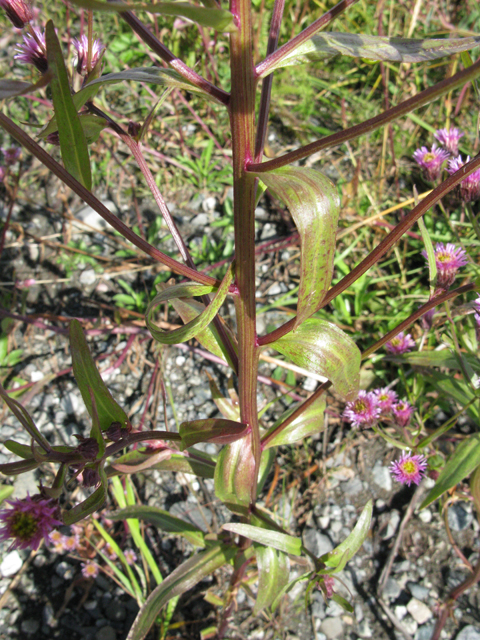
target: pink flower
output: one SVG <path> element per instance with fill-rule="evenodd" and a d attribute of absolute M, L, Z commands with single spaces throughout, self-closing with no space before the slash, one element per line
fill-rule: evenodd
<path fill-rule="evenodd" d="M 21 152 L 21 148 L 12 146 L 8 148 L 1 148 L 2 153 L 3 153 L 6 165 L 9 166 L 15 163 L 19 159 Z"/>
<path fill-rule="evenodd" d="M 459 194 L 462 200 L 469 202 L 480 198 L 480 169 L 477 169 L 463 180 L 460 184 L 459 189 Z M 461 169 L 464 165 L 470 161 L 470 156 L 467 156 L 465 163 L 462 161 L 461 154 L 457 158 L 450 159 L 447 167 L 447 171 L 451 175 Z"/>
<path fill-rule="evenodd" d="M 368 392 L 360 389 L 357 400 L 348 402 L 343 413 L 343 419 L 353 425 L 351 426 L 358 428 L 371 426 L 377 422 L 380 416 L 381 410 L 378 404 L 376 396 L 373 392 Z"/>
<path fill-rule="evenodd" d="M 414 160 L 421 166 L 427 179 L 432 182 L 436 180 L 439 176 L 442 164 L 449 158 L 450 154 L 446 151 L 440 148 L 434 143 L 431 150 L 426 147 L 422 147 L 414 152 L 413 155 Z"/>
<path fill-rule="evenodd" d="M 395 421 L 399 426 L 403 427 L 407 426 L 415 410 L 416 409 L 406 401 L 400 401 L 392 406 L 392 411 Z"/>
<path fill-rule="evenodd" d="M 72 535 L 68 536 L 64 536 L 63 545 L 64 550 L 70 552 L 77 550 L 79 548 L 80 544 L 79 536 L 77 535 Z"/>
<path fill-rule="evenodd" d="M 16 59 L 27 64 L 33 64 L 42 74 L 46 72 L 48 68 L 46 50 L 45 35 L 41 33 L 39 29 L 33 27 L 33 34 L 29 33 L 23 36 L 24 44 L 18 46 L 16 50 L 18 53 L 13 57 Z"/>
<path fill-rule="evenodd" d="M 474 302 L 474 306 L 477 311 L 478 312 L 474 314 L 474 318 L 476 326 L 475 328 L 476 330 L 477 341 L 480 342 L 480 296 L 478 296 L 476 300 Z"/>
<path fill-rule="evenodd" d="M 65 536 L 58 530 L 53 530 L 49 535 L 49 541 L 52 543 L 54 551 L 57 553 L 61 553 L 65 550 L 64 543 Z"/>
<path fill-rule="evenodd" d="M 84 563 L 81 563 L 82 569 L 81 568 L 82 575 L 86 578 L 94 578 L 98 576 L 99 572 L 99 568 L 98 564 L 90 560 Z"/>
<path fill-rule="evenodd" d="M 134 550 L 130 549 L 125 549 L 124 554 L 125 558 L 128 565 L 133 565 L 137 560 L 137 556 Z"/>
<path fill-rule="evenodd" d="M 457 248 L 454 244 L 448 243 L 445 245 L 442 243 L 437 243 L 434 251 L 437 270 L 437 286 L 442 289 L 446 290 L 452 285 L 455 279 L 458 269 L 466 265 L 468 261 L 466 252 L 461 248 Z M 422 255 L 426 258 L 427 255 L 425 251 L 422 251 Z"/>
<path fill-rule="evenodd" d="M 15 27 L 22 30 L 32 19 L 33 17 L 30 7 L 22 0 L 0 0 L 0 7 L 4 9 L 7 16 Z"/>
<path fill-rule="evenodd" d="M 6 171 L 4 167 L 0 166 L 0 183 L 3 182 L 6 175 Z"/>
<path fill-rule="evenodd" d="M 392 408 L 392 405 L 397 402 L 397 396 L 396 392 L 387 388 L 381 389 L 375 389 L 373 392 L 376 398 L 378 406 L 379 406 L 381 411 L 381 415 L 386 415 L 390 413 Z"/>
<path fill-rule="evenodd" d="M 85 76 L 89 71 L 95 67 L 103 53 L 105 49 L 105 47 L 100 40 L 93 40 L 92 47 L 90 69 L 87 68 L 88 56 L 88 37 L 84 34 L 78 39 L 73 38 L 73 45 L 76 51 L 74 59 L 74 65 L 78 73 Z"/>
<path fill-rule="evenodd" d="M 404 334 L 404 332 L 400 332 L 393 338 L 384 345 L 387 351 L 393 354 L 398 355 L 408 352 L 416 346 L 416 344 L 410 334 Z"/>
<path fill-rule="evenodd" d="M 40 494 L 32 497 L 28 496 L 23 499 L 17 499 L 6 502 L 13 508 L 1 510 L 0 515 L 0 521 L 4 524 L 0 531 L 0 540 L 14 538 L 11 548 L 31 549 L 36 550 L 43 538 L 48 544 L 50 534 L 56 525 L 60 527 L 63 523 L 55 517 L 59 506 L 51 500 L 42 499 Z"/>
<path fill-rule="evenodd" d="M 456 157 L 458 154 L 458 143 L 460 138 L 464 136 L 463 132 L 456 128 L 445 129 L 436 130 L 434 136 L 446 150 Z"/>
<path fill-rule="evenodd" d="M 390 471 L 395 480 L 410 487 L 412 482 L 418 485 L 425 474 L 428 465 L 425 456 L 421 454 L 413 455 L 409 452 L 403 452 L 400 459 L 391 463 L 390 467 Z"/>

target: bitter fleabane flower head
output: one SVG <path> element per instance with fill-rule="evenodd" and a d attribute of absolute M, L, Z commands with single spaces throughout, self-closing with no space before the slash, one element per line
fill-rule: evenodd
<path fill-rule="evenodd" d="M 378 405 L 380 408 L 382 416 L 388 415 L 391 411 L 393 404 L 397 402 L 398 398 L 396 392 L 387 388 L 381 389 L 375 389 L 373 392 L 376 397 Z"/>
<path fill-rule="evenodd" d="M 460 184 L 459 189 L 459 193 L 461 198 L 464 202 L 468 202 L 476 200 L 480 198 L 480 169 L 477 169 L 463 180 Z M 462 166 L 470 161 L 470 156 L 467 156 L 466 161 L 462 161 L 461 154 L 459 156 L 450 160 L 447 167 L 447 170 L 450 175 L 461 169 Z"/>
<path fill-rule="evenodd" d="M 96 578 L 99 572 L 99 568 L 98 564 L 92 561 L 88 561 L 86 562 L 81 564 L 82 568 L 81 573 L 82 571 L 82 575 L 86 578 Z"/>
<path fill-rule="evenodd" d="M 393 354 L 398 355 L 408 352 L 416 346 L 416 344 L 410 334 L 404 334 L 404 332 L 400 332 L 393 338 L 384 345 L 387 351 Z"/>
<path fill-rule="evenodd" d="M 359 428 L 373 426 L 378 420 L 381 413 L 381 409 L 378 403 L 376 395 L 372 392 L 368 392 L 361 389 L 355 401 L 348 402 L 343 413 L 343 419 L 346 421 L 351 423 L 353 427 Z"/>
<path fill-rule="evenodd" d="M 409 486 L 413 483 L 418 485 L 425 474 L 428 465 L 425 456 L 421 454 L 413 455 L 409 452 L 403 452 L 400 459 L 391 463 L 390 467 L 390 471 L 395 480 L 403 484 Z"/>
<path fill-rule="evenodd" d="M 78 39 L 73 39 L 73 45 L 76 52 L 73 62 L 77 72 L 81 75 L 86 75 L 90 69 L 87 68 L 88 54 L 88 37 L 84 34 Z M 106 47 L 98 40 L 94 40 L 92 44 L 91 61 L 91 65 L 90 70 L 94 68 Z"/>
<path fill-rule="evenodd" d="M 0 514 L 0 521 L 3 525 L 0 530 L 0 539 L 5 540 L 13 537 L 12 548 L 31 549 L 36 550 L 43 538 L 48 543 L 50 539 L 50 534 L 54 528 L 64 524 L 57 518 L 58 506 L 54 501 L 45 499 L 39 495 L 27 498 L 7 501 L 11 508 L 2 510 Z"/>
<path fill-rule="evenodd" d="M 458 145 L 460 138 L 464 136 L 463 132 L 456 128 L 447 129 L 446 128 L 435 131 L 434 136 L 440 143 L 444 148 L 454 156 L 458 156 Z"/>
<path fill-rule="evenodd" d="M 0 0 L 0 7 L 4 9 L 8 18 L 16 28 L 21 29 L 25 27 L 32 20 L 33 16 L 29 5 L 22 0 Z"/>
<path fill-rule="evenodd" d="M 442 164 L 448 159 L 450 155 L 446 150 L 442 149 L 435 144 L 433 144 L 431 150 L 426 147 L 422 147 L 414 152 L 413 155 L 414 160 L 421 166 L 427 179 L 430 181 L 434 182 L 439 176 Z"/>
<path fill-rule="evenodd" d="M 442 243 L 437 243 L 434 252 L 437 271 L 437 284 L 439 288 L 446 290 L 452 285 L 455 279 L 458 269 L 466 265 L 468 261 L 466 252 L 461 248 L 457 248 L 454 244 L 448 243 L 445 245 Z M 427 257 L 426 251 L 422 251 L 422 256 Z"/>
<path fill-rule="evenodd" d="M 476 311 L 474 315 L 475 325 L 477 339 L 480 343 L 480 296 L 478 296 L 476 300 L 474 302 L 474 307 Z"/>
<path fill-rule="evenodd" d="M 48 66 L 46 50 L 45 35 L 41 33 L 39 29 L 33 27 L 33 32 L 23 35 L 24 43 L 18 46 L 16 50 L 18 53 L 13 57 L 21 62 L 28 64 L 32 64 L 43 74 L 47 71 Z"/>
<path fill-rule="evenodd" d="M 392 413 L 395 421 L 398 425 L 402 427 L 406 427 L 409 423 L 412 416 L 415 410 L 415 408 L 406 401 L 403 400 L 393 405 L 392 406 Z"/>

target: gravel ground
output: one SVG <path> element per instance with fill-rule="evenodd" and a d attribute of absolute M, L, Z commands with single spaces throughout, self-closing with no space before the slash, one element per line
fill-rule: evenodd
<path fill-rule="evenodd" d="M 409 509 L 434 483 L 426 478 L 417 490 L 394 484 L 387 469 L 396 452 L 368 433 L 344 434 L 339 417 L 340 408 L 333 397 L 329 408 L 330 426 L 327 433 L 309 441 L 307 454 L 284 448 L 278 451 L 276 462 L 281 469 L 290 469 L 282 486 L 278 485 L 267 503 L 292 534 L 301 535 L 307 547 L 318 556 L 330 550 L 348 535 L 369 497 L 375 502 L 372 533 L 342 575 L 338 588 L 354 602 L 354 614 L 347 614 L 334 602 L 326 604 L 318 590 L 305 611 L 302 590 L 291 592 L 274 616 L 250 617 L 252 602 L 243 590 L 239 592 L 230 637 L 254 639 L 352 639 L 361 638 L 430 640 L 438 609 L 451 590 L 469 575 L 467 567 L 453 547 L 435 505 L 420 512 Z M 104 571 L 94 579 L 82 578 L 80 555 L 59 554 L 43 547 L 36 553 L 9 550 L 5 542 L 0 547 L 0 638 L 123 640 L 139 607 Z M 68 316 L 90 318 L 107 328 L 113 315 L 114 278 L 127 269 L 125 260 L 113 257 L 118 244 L 100 234 L 101 226 L 92 234 L 106 260 L 103 272 L 89 263 L 59 263 L 59 244 L 80 237 L 65 208 L 62 216 L 45 207 L 23 202 L 15 211 L 2 262 L 2 292 L 14 290 L 6 283 L 29 278 L 48 282 L 28 288 L 22 309 L 22 290 L 16 289 L 11 311 L 26 315 L 42 314 L 44 322 L 64 330 Z M 22 361 L 8 375 L 37 385 L 23 397 L 40 430 L 53 444 L 72 443 L 73 434 L 88 434 L 88 417 L 70 373 L 47 382 L 47 376 L 71 367 L 64 333 L 17 321 L 11 334 L 11 346 L 23 349 Z M 144 502 L 187 517 L 204 529 L 225 522 L 229 513 L 214 499 L 213 480 L 151 470 L 138 475 L 136 486 Z M 162 379 L 173 388 L 178 421 L 212 417 L 217 409 L 211 400 L 206 372 L 225 384 L 225 369 L 195 354 L 172 347 L 161 351 Z M 140 329 L 120 366 L 108 372 L 105 378 L 116 400 L 127 408 L 137 425 L 145 409 L 143 399 L 151 382 L 155 353 Z M 180 598 L 168 638 L 193 638 L 216 620 L 215 610 L 203 597 L 207 589 L 219 594 L 228 581 L 228 572 L 221 572 Z M 479 556 L 479 526 L 470 502 L 455 502 L 448 512 L 450 530 L 459 552 L 473 565 Z M 472 588 L 459 599 L 454 618 L 448 620 L 440 638 L 460 640 L 480 640 L 479 591 Z M 218 232 L 211 225 L 217 217 L 218 203 L 196 199 L 186 211 L 174 212 L 189 240 Z M 190 545 L 148 527 L 147 540 L 164 576 L 190 554 Z M 259 266 L 264 282 L 259 305 L 292 288 L 288 274 L 266 254 Z M 103 370 L 113 365 L 127 348 L 127 339 L 108 331 L 95 338 L 95 354 L 117 353 L 102 364 Z M 168 403 L 165 412 L 159 386 L 145 416 L 146 422 L 174 425 L 174 411 Z M 290 230 L 263 209 L 258 211 L 260 241 Z M 40 480 L 49 481 L 49 468 L 17 477 L 13 496 L 23 497 Z M 3 411 L 0 436 L 28 444 L 28 438 L 11 415 Z M 121 275 L 138 290 L 152 282 L 157 272 L 144 260 L 145 271 Z M 69 205 L 91 227 L 99 223 L 82 205 Z M 260 384 L 259 399 L 261 405 L 274 397 L 273 387 Z M 314 390 L 316 382 L 307 378 L 301 394 Z M 2 447 L 0 463 L 16 459 Z M 275 365 L 263 364 L 263 373 L 270 376 Z M 91 525 L 85 525 L 83 536 L 91 535 Z M 282 260 L 289 259 L 289 250 L 283 250 Z M 50 195 L 48 205 L 57 203 Z"/>

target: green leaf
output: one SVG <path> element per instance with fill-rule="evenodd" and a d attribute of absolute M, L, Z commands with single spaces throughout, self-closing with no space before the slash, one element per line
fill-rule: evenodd
<path fill-rule="evenodd" d="M 232 533 L 243 536 L 262 545 L 276 549 L 284 553 L 296 556 L 301 555 L 302 549 L 302 543 L 300 539 L 277 531 L 247 524 L 233 523 L 228 523 L 222 526 L 222 528 Z"/>
<path fill-rule="evenodd" d="M 292 360 L 295 364 L 318 375 L 327 377 L 332 382 L 337 393 L 347 400 L 355 399 L 358 395 L 361 352 L 351 338 L 332 323 L 322 320 L 312 318 L 307 320 L 295 330 L 269 345 Z"/>
<path fill-rule="evenodd" d="M 8 485 L 0 484 L 0 503 L 2 502 L 9 497 L 10 497 L 13 492 L 15 487 L 12 485 Z"/>
<path fill-rule="evenodd" d="M 370 530 L 373 506 L 372 502 L 370 499 L 365 506 L 353 530 L 347 538 L 335 549 L 328 553 L 320 557 L 327 567 L 333 569 L 332 573 L 340 572 L 346 565 L 349 560 L 355 555 L 362 545 L 366 538 Z"/>
<path fill-rule="evenodd" d="M 266 433 L 262 438 L 262 442 L 265 442 L 264 449 L 281 445 L 292 444 L 315 434 L 320 433 L 324 430 L 324 414 L 326 403 L 326 396 L 324 394 L 318 398 L 297 418 L 284 429 L 270 439 L 269 436 L 299 407 L 295 406 L 285 412 Z"/>
<path fill-rule="evenodd" d="M 83 88 L 72 96 L 72 99 L 77 112 L 84 106 L 86 102 L 90 100 L 98 93 L 100 86 L 96 86 L 88 85 Z M 57 118 L 54 116 L 38 135 L 42 139 L 47 137 L 50 134 L 58 131 Z M 79 118 L 83 118 L 83 114 L 80 116 L 79 114 Z"/>
<path fill-rule="evenodd" d="M 171 515 L 166 511 L 155 507 L 139 505 L 127 507 L 113 513 L 109 513 L 108 517 L 113 520 L 124 520 L 130 518 L 137 518 L 147 522 L 157 527 L 163 531 L 176 534 L 182 536 L 195 546 L 200 547 L 205 547 L 204 533 L 197 527 L 177 517 Z"/>
<path fill-rule="evenodd" d="M 331 599 L 340 605 L 345 611 L 349 613 L 353 613 L 354 612 L 354 608 L 353 607 L 345 598 L 340 595 L 336 593 L 333 593 Z"/>
<path fill-rule="evenodd" d="M 301 249 L 300 281 L 295 328 L 319 309 L 331 282 L 333 271 L 340 200 L 336 187 L 327 177 L 315 169 L 304 167 L 286 167 L 274 171 L 262 173 L 260 177 L 274 195 L 286 204 L 293 218 L 300 237 Z"/>
<path fill-rule="evenodd" d="M 16 462 L 3 464 L 0 464 L 0 472 L 6 476 L 17 475 L 33 470 L 39 467 L 40 463 L 34 459 L 30 458 Z"/>
<path fill-rule="evenodd" d="M 240 411 L 239 406 L 233 403 L 232 399 L 224 397 L 218 387 L 215 381 L 209 376 L 209 384 L 212 396 L 212 398 L 221 414 L 227 419 L 232 420 L 236 422 L 240 422 Z"/>
<path fill-rule="evenodd" d="M 211 548 L 197 554 L 190 558 L 176 569 L 159 585 L 152 592 L 142 607 L 129 632 L 126 640 L 143 640 L 156 620 L 161 609 L 169 600 L 189 590 L 206 577 L 225 564 L 229 563 L 236 553 L 235 549 L 221 545 L 216 545 Z"/>
<path fill-rule="evenodd" d="M 58 126 L 61 154 L 66 169 L 90 191 L 92 182 L 90 164 L 86 139 L 76 108 L 72 99 L 68 77 L 59 41 L 56 35 L 53 23 L 50 19 L 47 24 L 45 33 L 47 52 L 48 68 L 52 75 L 51 86 L 53 103 Z"/>
<path fill-rule="evenodd" d="M 223 347 L 222 341 L 214 324 L 212 322 L 207 328 L 196 335 L 196 339 L 209 351 L 220 358 L 227 360 L 231 367 L 234 368 L 231 362 L 229 354 Z M 182 320 L 185 324 L 192 321 L 205 311 L 205 305 L 191 298 L 176 298 L 171 300 L 171 304 L 180 316 Z M 225 331 L 236 352 L 238 348 L 236 340 L 232 332 L 224 325 Z M 169 285 L 161 284 L 159 286 L 160 290 L 166 290 Z"/>
<path fill-rule="evenodd" d="M 116 403 L 102 379 L 97 369 L 91 354 L 80 323 L 76 320 L 72 320 L 70 324 L 70 347 L 72 356 L 73 372 L 89 415 L 93 418 L 94 410 L 89 388 L 93 391 L 101 431 L 108 429 L 113 422 L 120 422 L 122 427 L 126 427 L 129 422 L 127 415 L 123 409 Z"/>
<path fill-rule="evenodd" d="M 163 344 L 176 344 L 187 341 L 196 336 L 207 328 L 214 318 L 224 301 L 233 278 L 234 273 L 233 262 L 228 269 L 220 285 L 217 289 L 211 286 L 192 284 L 185 284 L 173 285 L 156 295 L 147 308 L 145 319 L 148 328 L 154 339 Z M 156 327 L 152 320 L 153 313 L 158 306 L 173 299 L 204 295 L 217 290 L 213 300 L 201 314 L 180 328 L 167 332 Z"/>
<path fill-rule="evenodd" d="M 274 67 L 269 67 L 268 74 L 274 69 L 296 64 L 319 61 L 339 54 L 354 57 L 364 58 L 372 60 L 398 62 L 417 62 L 433 60 L 471 49 L 480 45 L 480 36 L 461 38 L 429 39 L 408 39 L 335 32 L 321 32 L 299 46 L 277 62 Z"/>
<path fill-rule="evenodd" d="M 245 435 L 248 428 L 248 425 L 230 420 L 218 418 L 197 420 L 181 423 L 179 430 L 182 440 L 181 450 L 183 450 L 191 446 L 200 442 L 208 442 L 222 445 L 234 442 Z"/>
<path fill-rule="evenodd" d="M 32 449 L 30 445 L 24 445 L 12 440 L 7 440 L 1 444 L 7 449 L 16 455 L 22 458 L 27 459 L 32 457 Z"/>
<path fill-rule="evenodd" d="M 440 397 L 450 397 L 463 406 L 469 405 L 467 413 L 474 421 L 480 421 L 480 414 L 477 402 L 472 403 L 471 402 L 476 396 L 469 385 L 462 379 L 456 379 L 453 376 L 434 371 L 423 376 L 426 382 L 430 382 L 440 393 Z"/>
<path fill-rule="evenodd" d="M 82 89 L 82 91 L 93 90 L 98 91 L 101 86 L 127 81 L 139 82 L 168 87 L 172 89 L 179 89 L 200 94 L 206 98 L 216 100 L 202 89 L 184 79 L 178 72 L 173 69 L 154 67 L 138 67 L 131 69 L 125 69 L 119 72 L 108 73 L 92 81 Z"/>
<path fill-rule="evenodd" d="M 172 454 L 167 458 L 153 464 L 151 468 L 162 471 L 189 473 L 204 478 L 214 478 L 215 463 L 209 455 L 195 450 L 195 453 L 189 452 L 181 454 Z M 123 473 L 132 473 L 136 471 L 136 466 L 153 456 L 144 453 L 140 450 L 134 450 L 116 459 L 113 465 L 106 470 L 109 476 L 121 471 Z"/>
<path fill-rule="evenodd" d="M 458 445 L 455 451 L 449 459 L 444 468 L 440 473 L 438 477 L 435 485 L 420 506 L 421 510 L 433 502 L 444 493 L 466 478 L 479 466 L 480 456 L 480 434 L 475 434 L 470 436 Z"/>
<path fill-rule="evenodd" d="M 88 145 L 97 141 L 99 137 L 102 130 L 108 126 L 107 120 L 106 119 L 89 114 L 82 114 L 79 116 L 80 122 Z"/>
<path fill-rule="evenodd" d="M 274 548 L 255 544 L 255 549 L 256 559 L 259 575 L 259 581 L 256 601 L 253 611 L 253 616 L 257 615 L 264 609 L 271 605 L 288 583 L 289 577 L 289 560 L 286 554 Z"/>
<path fill-rule="evenodd" d="M 25 408 L 17 401 L 9 396 L 0 382 L 0 396 L 31 437 L 34 440 L 47 452 L 51 450 L 51 446 L 37 428 L 33 420 Z"/>
<path fill-rule="evenodd" d="M 437 367 L 444 367 L 461 371 L 461 367 L 457 358 L 449 349 L 444 349 L 440 351 L 425 351 L 406 353 L 401 355 L 401 357 L 392 356 L 388 356 L 388 359 L 394 362 L 402 362 L 414 366 L 426 367 L 430 368 Z M 480 372 L 480 361 L 478 357 L 472 354 L 462 354 L 465 359 L 475 371 Z"/>
<path fill-rule="evenodd" d="M 0 80 L 0 100 L 33 92 L 47 85 L 51 79 L 51 74 L 47 71 L 36 83 L 31 83 L 15 80 L 6 79 L 4 78 Z"/>
<path fill-rule="evenodd" d="M 251 435 L 249 434 L 235 442 L 224 447 L 219 454 L 215 470 L 215 494 L 222 502 L 231 504 L 246 505 L 250 503 L 252 484 L 254 481 L 256 471 L 255 466 L 255 462 L 252 450 Z"/>
<path fill-rule="evenodd" d="M 257 482 L 257 496 L 259 496 L 268 478 L 268 476 L 272 468 L 276 455 L 274 449 L 263 448 L 261 455 L 259 470 Z"/>
<path fill-rule="evenodd" d="M 85 9 L 114 12 L 137 11 L 145 11 L 152 13 L 170 16 L 181 16 L 193 21 L 202 26 L 209 27 L 221 32 L 233 32 L 238 30 L 233 21 L 233 15 L 227 10 L 207 8 L 200 7 L 184 2 L 135 3 L 126 4 L 122 2 L 103 2 L 96 0 L 72 0 L 72 3 Z"/>
<path fill-rule="evenodd" d="M 87 516 L 101 509 L 107 501 L 107 490 L 108 482 L 104 470 L 100 467 L 98 470 L 100 475 L 101 483 L 100 485 L 90 496 L 70 510 L 63 510 L 62 515 L 63 521 L 65 525 L 71 525 L 81 520 Z"/>

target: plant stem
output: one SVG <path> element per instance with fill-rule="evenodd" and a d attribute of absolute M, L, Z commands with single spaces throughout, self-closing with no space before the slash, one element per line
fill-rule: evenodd
<path fill-rule="evenodd" d="M 231 78 L 230 121 L 232 137 L 233 161 L 234 217 L 235 247 L 235 269 L 238 294 L 235 299 L 238 331 L 239 351 L 239 366 L 238 370 L 240 413 L 240 421 L 251 427 L 251 432 L 247 437 L 252 439 L 252 450 L 255 461 L 255 476 L 252 480 L 251 494 L 251 502 L 255 503 L 257 479 L 261 452 L 256 399 L 256 383 L 259 352 L 256 343 L 255 263 L 255 231 L 254 220 L 255 198 L 255 177 L 246 171 L 246 164 L 253 159 L 255 132 L 255 86 L 252 37 L 251 8 L 250 0 L 231 0 L 230 9 L 236 19 L 238 31 L 231 34 L 230 44 L 231 58 Z"/>
<path fill-rule="evenodd" d="M 364 122 L 334 134 L 325 137 L 275 159 L 260 163 L 249 165 L 248 170 L 254 172 L 266 172 L 282 167 L 307 157 L 320 150 L 338 145 L 370 132 L 432 101 L 447 92 L 476 78 L 480 72 L 480 59 L 473 65 L 449 78 L 442 81 L 411 98 Z"/>

